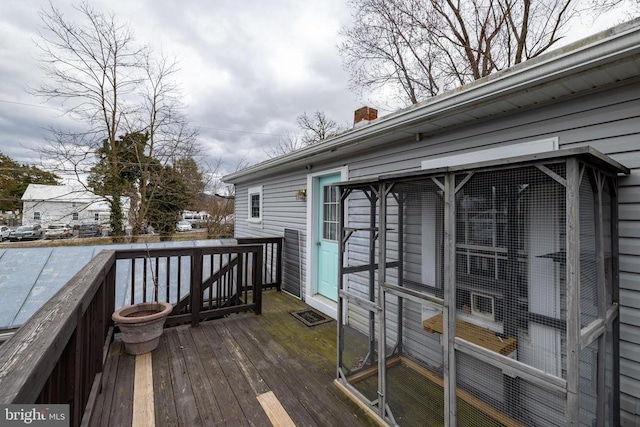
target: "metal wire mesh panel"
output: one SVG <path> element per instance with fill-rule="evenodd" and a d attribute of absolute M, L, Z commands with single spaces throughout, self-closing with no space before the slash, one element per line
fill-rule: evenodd
<path fill-rule="evenodd" d="M 512 393 L 513 383 L 516 379 L 503 373 L 501 369 L 462 352 L 456 352 L 457 390 L 457 417 L 458 425 L 482 426 L 508 425 L 531 426 L 565 426 L 565 414 L 564 397 L 562 393 L 550 391 L 523 379 L 518 379 L 518 393 Z"/>
<path fill-rule="evenodd" d="M 387 352 L 390 364 L 386 372 L 386 402 L 394 421 L 402 425 L 442 425 L 444 420 L 443 367 L 443 351 L 440 339 L 442 330 L 425 329 L 424 320 L 431 319 L 442 321 L 442 305 L 419 299 L 422 295 L 439 298 L 443 297 L 443 255 L 444 207 L 442 183 L 436 178 L 426 177 L 419 180 L 395 182 L 389 186 L 385 201 L 386 270 L 385 282 L 396 286 L 397 295 L 387 296 L 385 319 L 386 323 L 395 325 L 391 330 L 387 329 Z M 412 293 L 413 299 L 406 296 L 403 292 Z"/>
<path fill-rule="evenodd" d="M 473 329 L 475 334 L 483 334 L 492 340 L 494 350 L 557 376 L 566 377 L 566 313 L 565 242 L 566 238 L 565 187 L 535 166 L 522 169 L 498 171 L 459 176 L 458 181 L 464 185 L 457 194 L 456 235 L 456 308 L 461 327 Z M 550 165 L 559 176 L 565 173 L 561 165 Z"/>
<path fill-rule="evenodd" d="M 520 391 L 520 396 L 521 406 L 516 406 L 515 411 L 514 418 L 522 424 L 520 425 L 545 427 L 558 426 L 566 426 L 568 420 L 566 416 L 565 409 L 566 398 L 563 393 L 556 391 L 551 391 L 531 382 L 521 379 L 519 380 Z"/>
<path fill-rule="evenodd" d="M 371 329 L 364 333 L 359 327 L 358 329 L 348 326 L 341 326 L 340 368 L 345 376 L 348 383 L 350 384 L 367 399 L 372 402 L 376 400 L 378 396 L 378 361 L 377 342 L 375 334 L 375 326 L 376 318 L 372 317 L 373 322 Z"/>
<path fill-rule="evenodd" d="M 401 261 L 398 271 L 397 283 L 401 286 L 411 287 L 421 292 L 439 297 L 443 297 L 443 277 L 444 273 L 443 264 L 444 232 L 444 193 L 440 177 L 428 177 L 419 181 L 395 183 L 387 197 L 387 212 L 386 221 L 388 225 L 388 241 L 393 242 L 397 239 L 397 245 L 403 250 L 395 256 L 392 245 L 387 255 Z M 388 277 L 389 282 L 396 277 Z"/>
<path fill-rule="evenodd" d="M 462 175 L 457 176 L 456 218 L 456 336 L 490 351 L 499 367 L 501 356 L 515 359 L 556 376 L 566 377 L 566 313 L 565 244 L 566 236 L 565 187 L 552 177 L 565 175 L 562 165 L 550 165 L 542 169 L 531 167 Z M 541 402 L 554 403 L 542 388 L 530 393 L 531 387 L 523 387 L 523 378 L 506 375 L 498 368 L 461 355 L 458 361 L 457 384 L 487 404 L 516 419 L 527 420 L 515 408 L 541 407 Z"/>
<path fill-rule="evenodd" d="M 613 297 L 613 285 L 614 281 L 613 276 L 612 241 L 612 216 L 611 195 L 613 183 L 609 178 L 603 187 L 601 196 L 602 208 L 602 222 L 603 244 L 604 260 L 606 299 L 606 307 L 610 307 L 612 305 Z"/>
<path fill-rule="evenodd" d="M 348 209 L 345 215 L 344 224 L 345 253 L 343 257 L 343 289 L 354 295 L 371 301 L 375 301 L 377 267 L 379 246 L 378 235 L 378 190 L 375 186 L 351 191 L 346 199 L 345 205 Z"/>
<path fill-rule="evenodd" d="M 614 352 L 614 344 L 613 325 L 609 324 L 606 328 L 605 337 L 605 395 L 603 398 L 605 401 L 605 424 L 613 427 L 615 419 L 614 412 L 616 409 L 614 403 L 616 398 L 614 384 L 614 377 L 615 373 L 614 368 L 615 364 L 613 359 L 617 356 Z"/>
<path fill-rule="evenodd" d="M 432 372 L 412 364 L 399 360 L 387 368 L 387 389 L 397 391 L 388 395 L 387 402 L 396 423 L 403 426 L 442 426 L 444 422 L 444 397 L 441 382 Z"/>
<path fill-rule="evenodd" d="M 343 359 L 340 363 L 348 382 L 391 424 L 412 425 L 525 426 L 612 425 L 618 421 L 617 372 L 617 289 L 615 178 L 600 167 L 591 166 L 581 158 L 552 159 L 527 163 L 453 170 L 439 177 L 412 174 L 356 183 L 350 190 L 348 217 L 343 232 L 349 241 L 343 266 L 346 307 Z"/>
<path fill-rule="evenodd" d="M 580 420 L 579 426 L 589 426 L 596 425 L 598 402 L 597 396 L 598 388 L 598 341 L 596 340 L 588 346 L 580 351 L 579 380 L 579 400 L 580 410 L 579 414 Z"/>
<path fill-rule="evenodd" d="M 386 313 L 385 317 L 387 342 L 386 349 L 388 363 L 386 373 L 386 402 L 395 421 L 401 425 L 442 425 L 444 417 L 443 370 L 443 352 L 438 332 L 429 333 L 424 330 L 421 320 L 423 304 L 409 299 L 387 293 L 385 307 Z M 442 313 L 440 307 L 434 306 L 432 313 L 436 316 Z"/>
<path fill-rule="evenodd" d="M 585 327 L 598 318 L 598 294 L 597 279 L 596 244 L 595 191 L 595 184 L 592 180 L 593 174 L 587 171 L 583 176 L 579 192 L 579 203 L 580 207 L 579 211 L 580 249 L 580 326 Z"/>

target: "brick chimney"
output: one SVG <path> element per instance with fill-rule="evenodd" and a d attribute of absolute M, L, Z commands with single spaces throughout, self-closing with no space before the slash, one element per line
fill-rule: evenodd
<path fill-rule="evenodd" d="M 367 121 L 368 122 L 377 119 L 378 110 L 370 107 L 365 106 L 355 111 L 354 116 L 354 126 L 363 121 Z"/>

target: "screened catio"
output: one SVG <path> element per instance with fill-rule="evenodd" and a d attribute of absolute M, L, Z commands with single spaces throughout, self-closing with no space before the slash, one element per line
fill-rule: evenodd
<path fill-rule="evenodd" d="M 515 158 L 372 179 L 339 183 L 341 226 L 338 317 L 339 323 L 338 380 L 345 390 L 391 425 L 424 426 L 601 426 L 618 425 L 618 311 L 617 174 L 630 172 L 623 166 L 587 146 Z"/>

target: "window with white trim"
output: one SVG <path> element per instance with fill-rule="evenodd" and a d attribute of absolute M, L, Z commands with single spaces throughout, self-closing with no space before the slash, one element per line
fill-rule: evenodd
<path fill-rule="evenodd" d="M 39 212 L 34 212 L 33 217 L 34 221 L 40 221 L 41 219 L 41 213 Z"/>
<path fill-rule="evenodd" d="M 72 220 L 76 220 L 75 221 L 79 220 L 79 214 L 76 212 L 75 211 L 72 215 Z"/>
<path fill-rule="evenodd" d="M 262 222 L 262 212 L 263 208 L 262 197 L 262 186 L 256 186 L 248 188 L 248 221 L 253 222 Z"/>

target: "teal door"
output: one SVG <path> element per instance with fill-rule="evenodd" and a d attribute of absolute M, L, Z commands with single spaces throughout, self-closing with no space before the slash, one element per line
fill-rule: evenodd
<path fill-rule="evenodd" d="M 317 206 L 318 206 L 318 215 L 317 232 L 318 240 L 317 244 L 318 248 L 317 257 L 317 293 L 337 302 L 338 256 L 338 238 L 339 234 L 338 225 L 338 214 L 339 204 L 337 187 L 331 184 L 340 181 L 340 174 L 323 176 L 319 178 Z"/>

